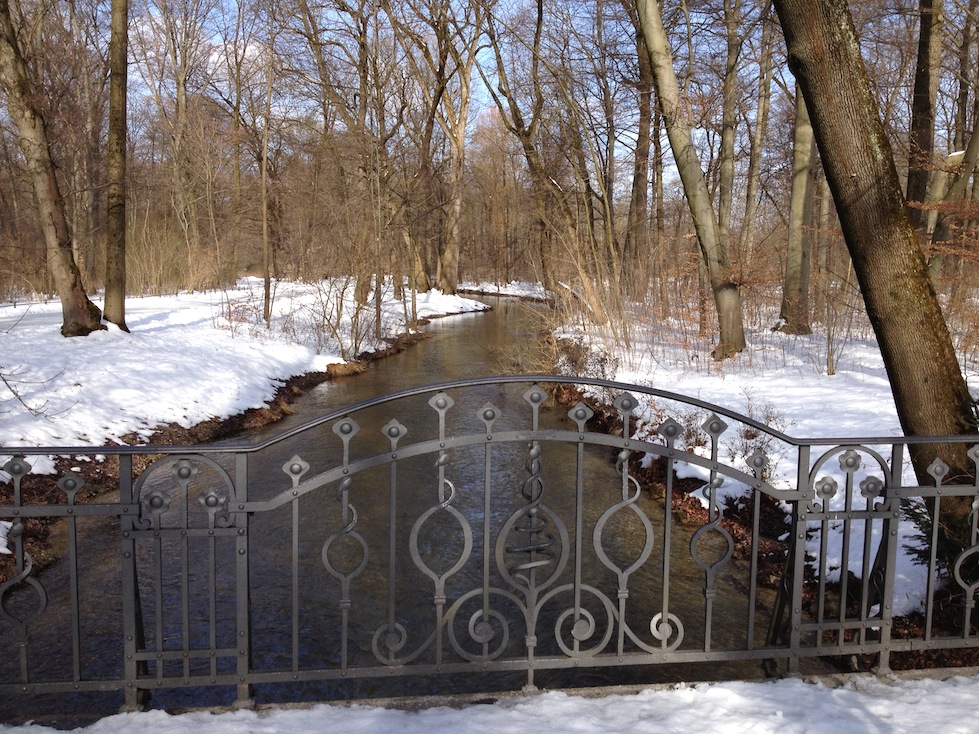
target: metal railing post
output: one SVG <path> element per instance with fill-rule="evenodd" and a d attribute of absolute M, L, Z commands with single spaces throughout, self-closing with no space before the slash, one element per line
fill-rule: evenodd
<path fill-rule="evenodd" d="M 120 503 L 134 508 L 132 512 L 120 517 L 121 543 L 121 570 L 124 646 L 124 675 L 126 683 L 123 712 L 142 711 L 148 699 L 148 692 L 138 686 L 140 675 L 146 673 L 146 663 L 137 661 L 137 653 L 145 648 L 145 636 L 139 592 L 135 537 L 133 537 L 139 512 L 133 492 L 132 471 L 132 457 L 128 455 L 119 455 L 119 495 Z"/>
<path fill-rule="evenodd" d="M 249 533 L 249 514 L 244 511 L 244 504 L 248 499 L 248 455 L 244 453 L 236 453 L 235 478 L 235 523 L 237 527 L 236 544 L 236 626 L 235 643 L 237 651 L 237 662 L 236 667 L 237 679 L 235 708 L 251 708 L 254 704 L 252 687 L 248 681 L 252 664 L 251 635 Z"/>

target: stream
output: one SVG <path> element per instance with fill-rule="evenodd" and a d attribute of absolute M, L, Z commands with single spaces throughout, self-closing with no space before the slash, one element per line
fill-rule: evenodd
<path fill-rule="evenodd" d="M 541 307 L 506 299 L 488 299 L 493 311 L 434 320 L 424 328 L 429 337 L 397 354 L 371 363 L 365 373 L 323 383 L 299 398 L 284 421 L 239 436 L 227 443 L 260 442 L 332 410 L 402 389 L 470 377 L 497 374 L 519 362 L 543 359 L 542 337 L 545 312 Z M 303 534 L 289 541 L 290 509 L 255 516 L 248 534 L 269 540 L 260 557 L 251 556 L 255 668 L 275 669 L 298 642 L 271 634 L 263 639 L 262 630 L 274 627 L 295 593 L 301 611 L 301 654 L 304 667 L 335 664 L 334 626 L 339 624 L 336 590 L 308 584 L 297 591 L 289 586 L 288 560 L 298 548 L 302 572 L 323 571 L 319 560 L 325 529 L 336 525 L 334 493 L 330 491 L 304 497 L 296 514 L 302 516 Z M 265 684 L 256 687 L 256 702 L 320 700 L 520 688 L 521 674 L 501 674 L 496 684 L 477 681 L 473 690 L 458 680 L 441 678 Z M 86 556 L 79 571 L 81 603 L 104 607 L 103 623 L 84 628 L 82 648 L 85 677 L 116 669 L 120 636 L 120 601 L 99 598 L 101 590 L 119 583 L 119 568 L 110 548 L 100 557 Z M 315 467 L 335 465 L 339 458 L 339 443 L 328 425 L 270 446 L 250 465 L 249 500 L 266 501 L 283 491 L 282 466 L 296 455 Z M 681 665 L 606 670 L 599 668 L 548 671 L 539 681 L 545 687 L 570 687 L 707 678 L 757 677 L 762 673 L 758 663 L 718 663 L 696 672 Z M 686 621 L 688 639 L 698 639 L 697 616 L 704 616 L 703 573 L 684 552 L 673 552 L 670 611 Z M 527 408 L 520 397 L 495 384 L 454 394 L 453 413 L 476 425 L 479 407 L 491 402 L 505 413 Z M 415 469 L 407 462 L 399 468 L 399 484 L 418 488 L 399 497 L 398 511 L 416 518 L 432 504 L 431 464 Z M 234 693 L 222 688 L 153 691 L 151 706 L 170 709 L 232 703 Z M 376 497 L 368 491 L 361 495 L 360 529 L 371 548 L 385 546 L 389 526 L 382 482 Z M 431 592 L 419 601 L 410 590 L 424 581 L 418 573 L 398 583 L 399 614 L 431 615 Z M 589 484 L 615 486 L 620 478 L 609 455 L 591 451 L 587 459 Z M 41 667 L 60 668 L 71 653 L 61 640 L 38 644 L 35 624 L 30 640 Z M 380 438 L 392 408 L 384 406 L 355 414 L 362 433 Z M 424 538 L 431 555 L 452 555 L 461 543 L 457 527 Z M 48 715 L 71 708 L 73 724 L 85 719 L 69 696 L 44 695 L 31 699 Z M 496 460 L 503 473 L 498 484 L 519 487 L 526 477 L 525 462 L 512 445 L 513 461 Z M 173 550 L 144 550 L 146 568 L 156 567 L 160 577 L 178 574 Z M 82 711 L 89 715 L 110 713 L 119 706 L 118 694 L 83 694 Z M 450 464 L 453 480 L 462 486 L 484 470 L 475 460 L 468 468 L 464 452 L 454 452 Z M 570 460 L 553 462 L 545 476 L 549 487 L 571 484 L 574 447 L 568 446 Z M 352 620 L 350 634 L 364 640 L 384 625 L 383 610 Z M 663 581 L 660 568 L 642 569 L 630 584 L 634 588 L 658 588 Z M 45 587 L 63 589 L 69 574 L 62 561 L 42 574 Z M 387 581 L 382 572 L 368 568 L 359 586 L 382 595 Z M 0 702 L 0 721 L 21 719 L 26 700 Z M 567 407 L 542 410 L 542 424 L 568 427 Z M 693 529 L 673 525 L 673 548 L 686 549 Z M 517 506 L 517 499 L 494 507 L 497 528 Z M 472 520 L 482 512 L 482 507 L 463 497 L 457 507 Z M 145 586 L 143 614 L 150 619 L 154 613 L 154 594 Z M 14 673 L 10 659 L 0 661 L 0 682 L 8 682 Z M 744 598 L 734 601 L 731 617 L 744 617 Z M 644 498 L 650 518 L 662 515 L 653 500 Z M 62 630 L 68 619 L 48 618 L 45 625 Z M 637 614 L 648 620 L 654 611 L 636 603 Z M 51 592 L 51 615 L 58 614 L 57 591 Z M 431 413 L 431 408 L 421 402 L 407 410 Z M 600 507 L 588 517 L 589 527 L 597 521 Z M 627 532 L 612 544 L 629 545 Z M 548 371 L 532 363 L 521 371 Z M 726 610 L 715 607 L 716 619 L 722 619 Z M 90 533 L 106 531 L 93 523 Z M 478 583 L 478 575 L 459 585 Z M 711 634 L 724 635 L 719 623 Z M 654 532 L 661 538 L 662 518 Z M 163 609 L 160 619 L 175 611 Z"/>

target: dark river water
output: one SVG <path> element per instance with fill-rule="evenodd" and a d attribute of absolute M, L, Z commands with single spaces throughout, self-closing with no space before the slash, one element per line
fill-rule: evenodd
<path fill-rule="evenodd" d="M 372 362 L 365 373 L 324 383 L 301 397 L 286 420 L 234 439 L 257 443 L 291 429 L 322 414 L 390 392 L 433 383 L 511 371 L 546 372 L 544 341 L 545 308 L 514 301 L 491 299 L 492 312 L 434 320 L 424 328 L 429 337 L 392 357 Z M 261 554 L 251 554 L 254 657 L 258 667 L 274 668 L 289 653 L 296 640 L 272 632 L 284 610 L 297 604 L 303 611 L 298 623 L 304 663 L 334 665 L 335 645 L 323 630 L 338 622 L 336 593 L 323 586 L 295 588 L 288 570 L 293 556 L 303 558 L 296 572 L 323 571 L 320 555 L 327 529 L 336 525 L 336 504 L 331 490 L 329 496 L 302 498 L 302 533 L 290 537 L 291 509 L 255 515 L 248 535 L 269 540 Z M 82 650 L 86 671 L 113 670 L 119 663 L 119 601 L 100 597 L 100 590 L 118 583 L 118 566 L 112 553 L 83 560 L 81 604 L 104 607 L 103 622 L 84 627 Z M 268 501 L 284 490 L 282 467 L 297 455 L 314 467 L 333 466 L 341 456 L 340 443 L 328 425 L 270 446 L 250 467 L 249 500 Z M 368 683 L 349 681 L 257 686 L 257 702 L 315 700 L 431 693 L 466 689 L 445 680 Z M 0 722 L 34 718 L 53 725 L 72 725 L 117 709 L 121 701 L 114 693 L 82 696 L 48 696 L 0 703 Z M 552 671 L 540 684 L 565 687 L 707 677 L 743 677 L 760 675 L 760 666 L 731 663 L 693 672 L 677 665 L 659 670 Z M 687 635 L 695 640 L 704 609 L 703 572 L 682 552 L 672 560 L 670 612 L 689 620 Z M 454 394 L 453 415 L 461 416 L 454 430 L 470 430 L 480 422 L 476 411 L 490 402 L 506 415 L 527 408 L 520 395 L 495 384 Z M 370 547 L 385 546 L 393 516 L 386 515 L 383 477 L 374 496 L 369 489 L 358 496 L 361 533 Z M 404 493 L 397 510 L 415 518 L 433 504 L 431 461 L 414 469 L 409 461 L 398 467 L 400 484 L 418 489 Z M 151 706 L 171 709 L 232 703 L 233 691 L 208 689 L 154 691 Z M 398 614 L 430 615 L 431 591 L 420 601 L 412 596 L 411 586 L 426 581 L 420 574 L 398 583 Z M 361 433 L 383 443 L 382 428 L 393 418 L 389 405 L 355 414 Z M 501 473 L 494 481 L 501 485 L 519 487 L 526 477 L 524 456 L 502 454 L 495 460 Z M 477 455 L 468 463 L 465 452 L 453 453 L 450 475 L 459 486 L 478 481 L 483 468 Z M 457 526 L 424 537 L 431 554 L 451 557 L 463 544 Z M 590 481 L 615 487 L 618 474 L 608 454 L 597 452 L 587 458 Z M 573 484 L 574 453 L 550 463 L 545 480 L 554 487 Z M 363 613 L 351 623 L 351 635 L 370 640 L 371 631 L 384 627 L 384 609 Z M 58 668 L 71 653 L 62 637 L 35 646 L 46 665 Z M 174 554 L 161 547 L 145 551 L 147 568 L 156 567 L 160 576 L 174 573 Z M 633 578 L 635 586 L 659 589 L 663 583 L 661 570 L 652 563 Z M 368 567 L 359 585 L 389 594 L 390 579 Z M 567 408 L 553 407 L 541 413 L 543 427 L 568 427 Z M 69 574 L 63 562 L 44 572 L 45 587 L 64 588 Z M 486 690 L 521 687 L 517 674 L 476 685 Z M 422 416 L 433 414 L 427 396 L 398 409 Z M 47 626 L 63 632 L 69 620 L 57 616 L 54 592 Z M 483 507 L 463 497 L 456 506 L 471 519 L 479 516 Z M 693 530 L 673 526 L 673 547 L 685 548 Z M 515 503 L 495 506 L 499 526 L 516 507 Z M 154 593 L 147 586 L 143 615 L 154 617 Z M 730 617 L 744 617 L 745 599 L 734 597 Z M 10 681 L 12 662 L 0 660 L 0 680 Z M 629 534 L 624 532 L 616 542 L 629 554 Z M 113 529 L 93 523 L 87 532 L 96 535 Z M 477 568 L 473 579 L 460 575 L 459 584 L 479 584 Z M 593 526 L 607 499 L 586 520 Z M 647 499 L 649 516 L 657 516 L 654 500 Z M 656 608 L 637 610 L 647 621 Z M 715 622 L 714 635 L 725 635 L 722 624 Z M 714 613 L 720 620 L 729 611 L 719 606 Z M 662 518 L 654 531 L 661 535 Z"/>

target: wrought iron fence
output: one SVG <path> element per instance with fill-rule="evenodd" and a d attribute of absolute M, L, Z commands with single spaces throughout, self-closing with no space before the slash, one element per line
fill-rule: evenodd
<path fill-rule="evenodd" d="M 893 437 L 799 440 L 734 411 L 663 391 L 600 380 L 541 376 L 474 379 L 403 391 L 328 414 L 258 443 L 183 447 L 7 448 L 0 505 L 11 553 L 0 590 L 0 695 L 74 691 L 123 691 L 128 707 L 137 707 L 145 690 L 225 686 L 245 705 L 264 687 L 318 684 L 340 697 L 368 681 L 397 680 L 387 691 L 444 690 L 463 681 L 473 686 L 561 684 L 590 669 L 642 671 L 662 664 L 780 663 L 791 673 L 806 659 L 862 659 L 886 670 L 896 655 L 979 647 L 973 615 L 977 586 L 979 487 L 972 476 L 963 484 L 947 476 L 950 463 L 936 458 L 922 487 L 909 469 L 909 451 L 960 451 L 975 466 L 979 456 L 969 437 L 930 439 Z M 69 466 L 102 461 L 119 480 L 83 502 L 78 499 L 95 488 L 78 467 L 54 476 L 31 473 L 32 456 L 59 454 Z M 32 541 L 43 525 L 60 559 L 41 572 Z M 953 517 L 961 529 L 957 550 L 943 553 L 939 517 Z M 920 598 L 901 598 L 908 572 L 922 576 Z M 572 407 L 557 407 L 552 395 L 585 390 Z M 908 543 L 916 548 L 918 566 L 905 562 Z M 29 491 L 47 487 L 45 500 L 29 500 Z"/>

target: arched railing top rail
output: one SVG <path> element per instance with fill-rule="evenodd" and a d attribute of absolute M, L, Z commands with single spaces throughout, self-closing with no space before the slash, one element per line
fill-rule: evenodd
<path fill-rule="evenodd" d="M 789 671 L 802 672 L 802 662 L 865 658 L 886 671 L 891 654 L 979 652 L 979 479 L 953 476 L 937 458 L 923 487 L 908 470 L 909 444 L 969 443 L 972 466 L 979 465 L 979 437 L 794 438 L 745 414 L 677 393 L 602 379 L 533 374 L 480 377 L 410 388 L 333 410 L 259 441 L 192 446 L 0 447 L 0 525 L 12 554 L 0 556 L 0 708 L 16 694 L 116 691 L 134 708 L 147 690 L 235 687 L 239 706 L 265 695 L 264 686 L 316 685 L 324 697 L 345 698 L 368 680 L 438 681 L 440 686 L 490 674 L 486 687 L 536 686 L 578 683 L 581 670 L 658 665 L 736 664 L 735 678 L 752 662 L 785 660 Z M 77 495 L 86 481 L 71 469 L 60 476 L 33 474 L 26 455 L 118 456 L 118 486 L 102 486 L 83 502 Z M 543 423 L 539 410 L 558 385 L 585 388 L 595 409 L 579 404 Z M 66 563 L 35 567 L 44 521 L 63 530 Z M 916 547 L 924 577 L 916 605 L 907 605 L 908 547 Z M 791 469 L 776 473 L 757 437 L 779 444 Z M 736 447 L 720 445 L 731 423 L 757 434 Z M 923 621 L 907 631 L 894 618 L 910 607 Z M 611 419 L 585 428 L 598 409 Z M 711 416 L 689 432 L 682 422 Z"/>

